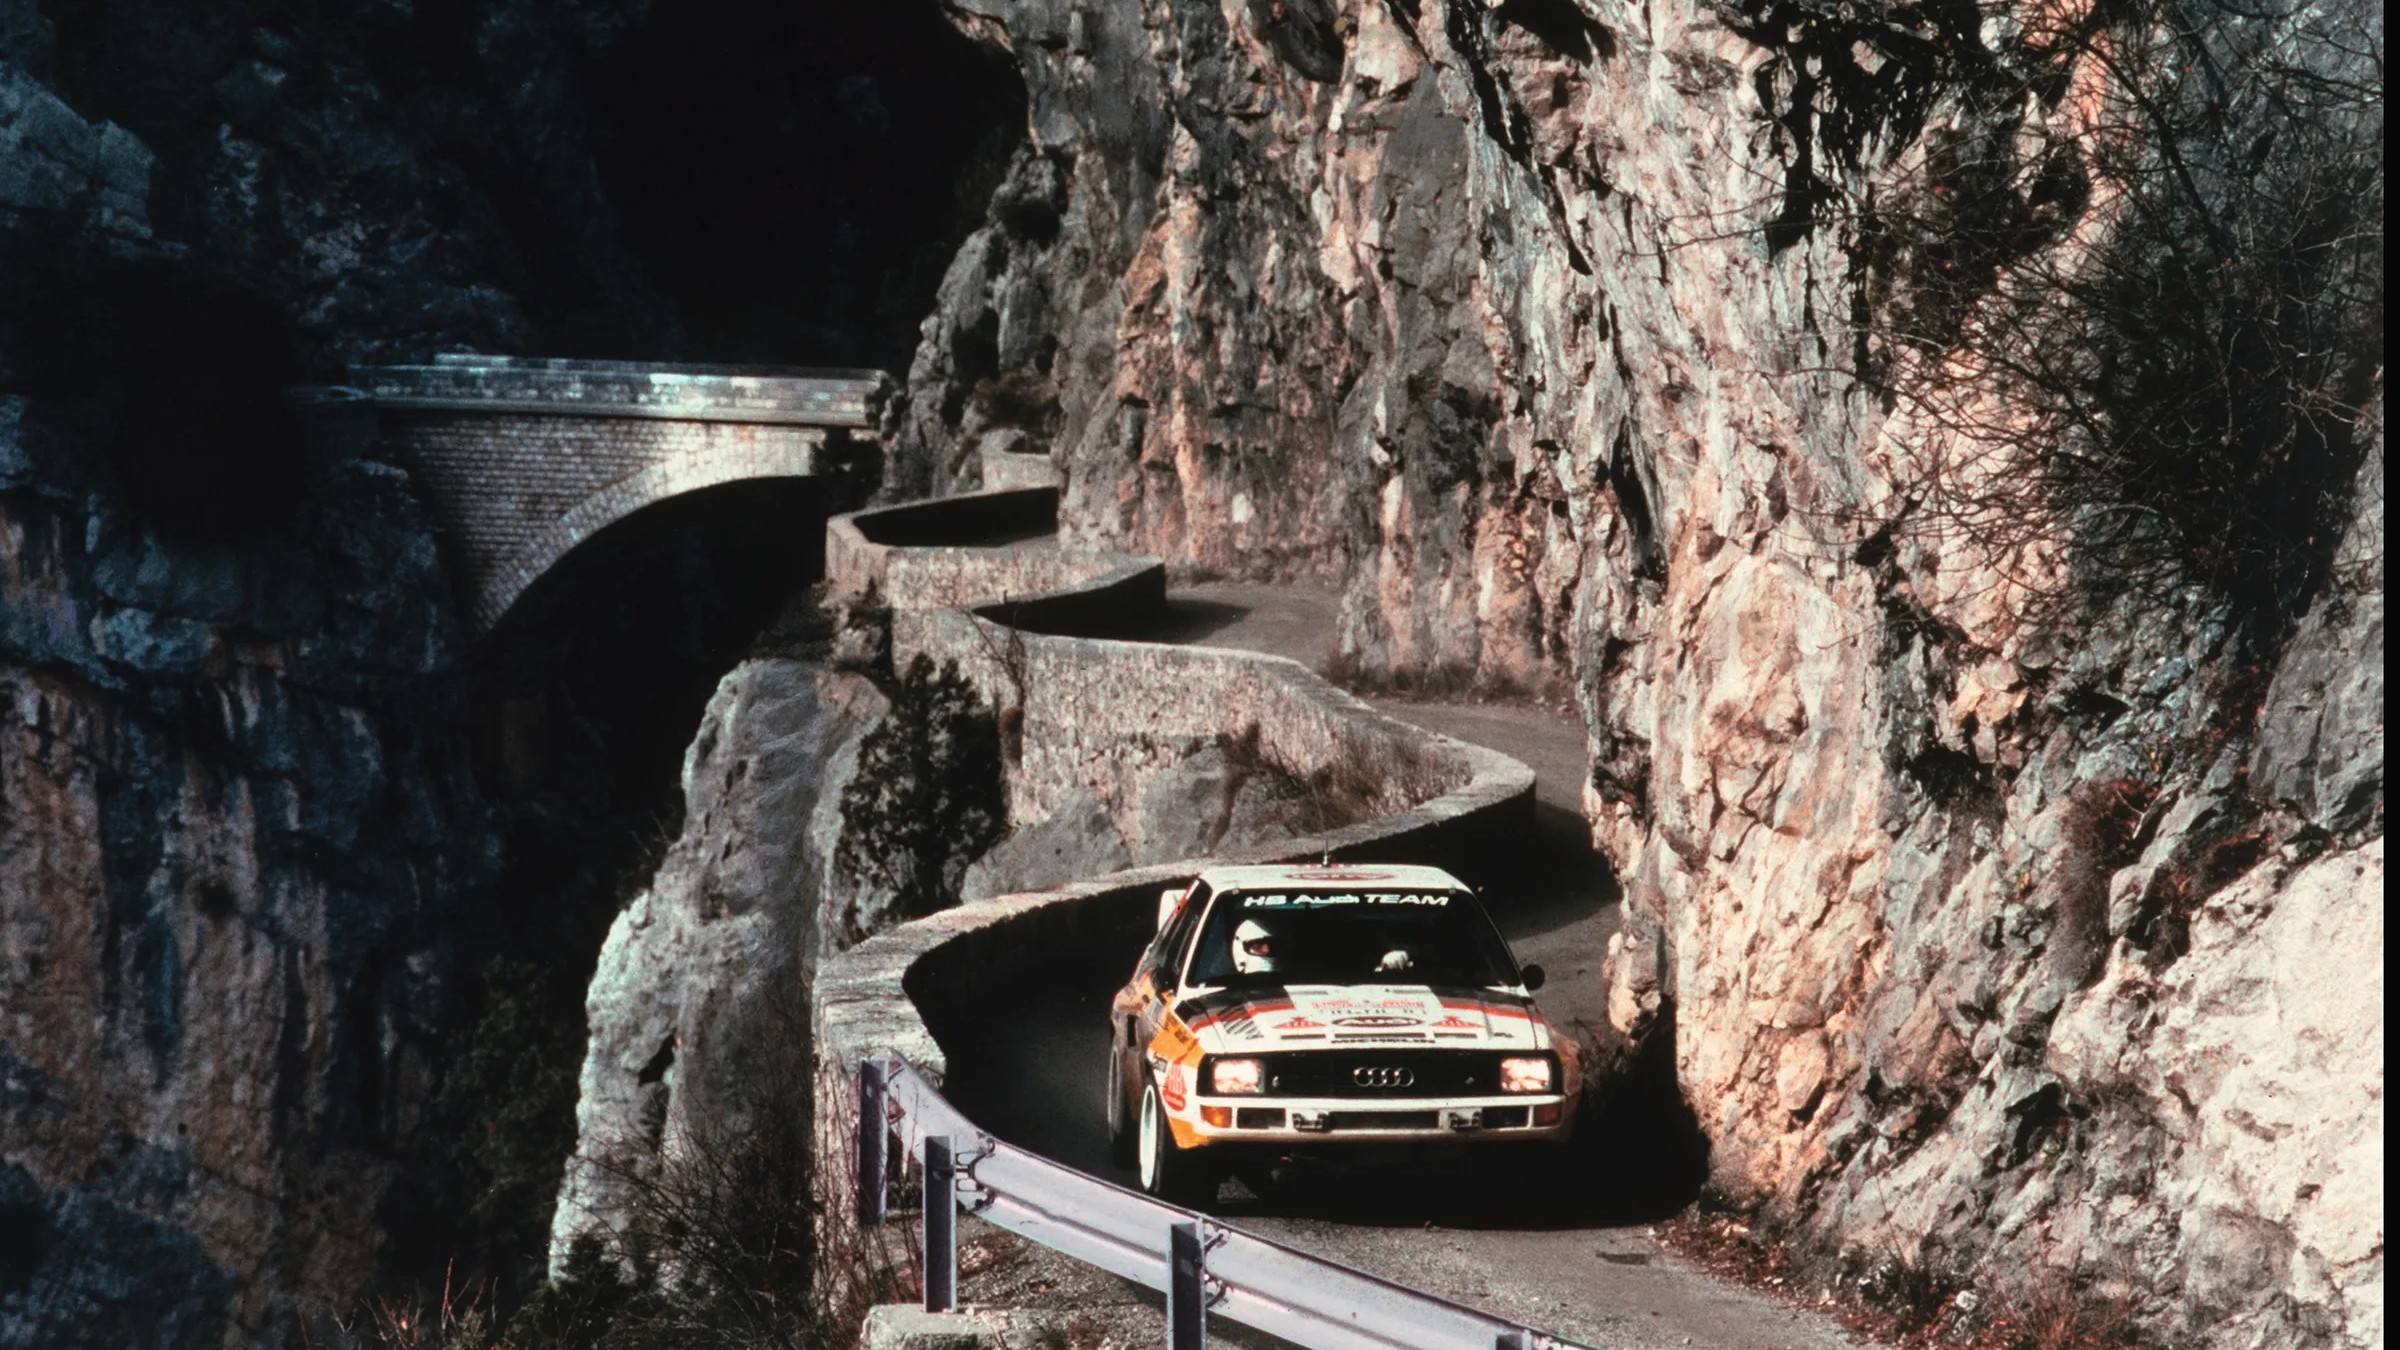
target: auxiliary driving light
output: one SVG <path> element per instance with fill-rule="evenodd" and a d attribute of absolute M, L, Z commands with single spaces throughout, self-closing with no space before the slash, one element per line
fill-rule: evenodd
<path fill-rule="evenodd" d="M 1264 1076 L 1261 1060 L 1247 1058 L 1231 1058 L 1212 1061 L 1209 1072 L 1209 1089 L 1211 1093 L 1221 1095 L 1256 1094 L 1263 1092 Z"/>
<path fill-rule="evenodd" d="M 1501 1091 L 1515 1093 L 1547 1092 L 1553 1090 L 1553 1065 L 1547 1057 L 1511 1057 L 1500 1060 L 1499 1070 Z"/>

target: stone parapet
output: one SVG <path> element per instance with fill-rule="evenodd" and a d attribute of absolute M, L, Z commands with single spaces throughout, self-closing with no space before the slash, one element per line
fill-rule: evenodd
<path fill-rule="evenodd" d="M 881 371 L 863 370 L 638 363 L 449 354 L 430 364 L 353 367 L 350 380 L 370 391 L 383 408 L 594 416 L 870 429 L 876 425 L 890 381 Z"/>
<path fill-rule="evenodd" d="M 826 577 L 833 595 L 876 598 L 900 615 L 973 609 L 1033 631 L 1104 631 L 1112 614 L 1152 614 L 1164 599 L 1165 573 L 1162 562 L 1109 551 L 1062 546 L 1054 537 L 1057 488 L 1037 487 L 978 493 L 836 516 L 827 529 Z"/>
<path fill-rule="evenodd" d="M 811 992 L 817 1056 L 817 1141 L 827 1251 L 871 1250 L 877 1240 L 854 1230 L 846 1203 L 850 1141 L 857 1121 L 855 1065 L 869 1054 L 897 1051 L 937 1086 L 949 1068 L 939 1033 L 953 1019 L 983 1015 L 1008 988 L 1072 953 L 1121 949 L 1128 963 L 1150 932 L 1158 894 L 1216 863 L 1314 859 L 1430 861 L 1455 866 L 1506 854 L 1531 823 L 1533 772 L 1517 760 L 1388 718 L 1290 660 L 1242 651 L 1187 648 L 1040 631 L 1002 621 L 1011 611 L 1070 617 L 1101 628 L 1125 620 L 1124 607 L 1163 600 L 1158 562 L 1105 553 L 1066 553 L 1047 541 L 975 547 L 964 536 L 995 518 L 994 493 L 838 518 L 829 529 L 828 575 L 892 603 L 894 659 L 956 660 L 979 688 L 1022 718 L 1023 757 L 1012 777 L 1012 817 L 1036 819 L 1076 786 L 1139 773 L 1193 740 L 1255 731 L 1262 754 L 1300 773 L 1345 773 L 1366 787 L 1374 819 L 1226 855 L 1130 869 L 1045 890 L 959 906 L 898 927 L 824 960 Z M 1059 578 L 1057 591 L 1028 593 L 1013 589 L 1038 575 Z M 840 1298 L 841 1273 L 828 1270 L 828 1297 Z M 903 530 L 914 544 L 882 543 Z M 1159 577 L 1156 588 L 1131 583 L 1137 577 Z M 945 520 L 961 528 L 945 541 Z"/>

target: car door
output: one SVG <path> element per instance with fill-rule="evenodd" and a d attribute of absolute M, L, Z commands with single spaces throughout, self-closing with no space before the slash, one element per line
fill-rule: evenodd
<path fill-rule="evenodd" d="M 1131 1010 L 1129 1046 L 1146 1052 L 1162 1030 L 1176 995 L 1176 982 L 1211 896 L 1210 887 L 1198 883 L 1160 933 L 1145 956 L 1133 987 L 1136 1006 Z"/>
<path fill-rule="evenodd" d="M 1117 1080 L 1117 1101 L 1128 1105 L 1137 1097 L 1144 1072 L 1141 1056 L 1163 1024 L 1165 1010 L 1173 995 L 1172 984 L 1199 909 L 1206 903 L 1207 887 L 1196 883 L 1140 956 L 1132 979 L 1118 992 L 1111 1005 L 1111 1060 Z"/>

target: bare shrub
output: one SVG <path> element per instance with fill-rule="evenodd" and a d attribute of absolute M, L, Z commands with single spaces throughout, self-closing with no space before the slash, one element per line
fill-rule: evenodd
<path fill-rule="evenodd" d="M 1843 0 L 1729 0 L 1734 27 L 1779 56 L 1759 77 L 1783 174 L 1780 206 L 1760 228 L 1770 249 L 1788 248 L 1825 225 L 1839 228 L 1854 280 L 1845 370 L 1902 415 L 1892 426 L 1907 459 L 1860 532 L 1871 539 L 1899 529 L 2003 576 L 2031 619 L 2062 624 L 2093 602 L 2217 599 L 2258 636 L 2282 633 L 2328 580 L 2383 363 L 2382 8 L 2365 0 L 2077 0 L 1994 15 L 1974 7 L 1862 6 Z"/>
<path fill-rule="evenodd" d="M 355 1323 L 339 1324 L 332 1342 L 341 1350 L 483 1350 L 503 1344 L 495 1337 L 490 1299 L 492 1287 L 488 1280 L 457 1287 L 447 1276 L 437 1301 L 430 1307 L 388 1299 L 375 1299 Z M 315 1344 L 303 1325 L 303 1343 Z"/>
<path fill-rule="evenodd" d="M 2287 628 L 2326 581 L 2364 449 L 2361 422 L 2382 366 L 2382 12 L 2363 0 L 2277 0 L 2257 9 L 2222 0 L 2098 0 L 2043 9 L 1973 81 L 1978 115 L 1930 136 L 1921 170 L 1882 195 L 1851 201 L 1852 247 L 1872 279 L 1873 311 L 1862 324 L 1856 370 L 1905 410 L 1920 461 L 1901 473 L 1889 515 L 1918 536 L 1964 546 L 2058 618 L 2092 600 L 2210 595 L 2269 637 Z"/>
<path fill-rule="evenodd" d="M 1021 606 L 1016 597 L 1005 597 L 989 609 L 1004 616 L 998 621 L 985 620 L 972 613 L 961 611 L 991 667 L 998 670 L 1007 684 L 1007 697 L 999 703 L 996 714 L 1002 754 L 1006 765 L 1015 766 L 1022 762 L 1024 710 L 1027 704 L 1030 654 L 1024 630 L 1017 625 Z"/>
<path fill-rule="evenodd" d="M 1000 733 L 993 714 L 953 660 L 936 669 L 928 655 L 918 653 L 892 691 L 891 710 L 866 734 L 857 771 L 840 798 L 842 828 L 834 856 L 837 868 L 895 891 L 895 918 L 922 916 L 956 903 L 965 867 L 995 843 L 1005 824 Z M 864 936 L 863 918 L 854 912 L 845 918 L 852 937 Z"/>
<path fill-rule="evenodd" d="M 1302 777 L 1308 793 L 1292 816 L 1292 827 L 1302 834 L 1330 831 L 1377 814 L 1395 795 L 1412 796 L 1414 777 L 1386 745 L 1363 737 L 1343 737 L 1333 758 Z"/>
<path fill-rule="evenodd" d="M 1307 771 L 1283 762 L 1264 745 L 1260 725 L 1253 719 L 1235 733 L 1219 735 L 1217 743 L 1229 767 L 1224 810 L 1230 813 L 1235 796 L 1250 777 L 1271 776 L 1293 786 L 1293 798 L 1277 813 L 1278 823 L 1294 834 L 1305 835 L 1334 830 L 1391 811 L 1400 803 L 1422 800 L 1443 790 L 1423 764 L 1410 754 L 1376 737 L 1344 736 L 1330 760 Z"/>

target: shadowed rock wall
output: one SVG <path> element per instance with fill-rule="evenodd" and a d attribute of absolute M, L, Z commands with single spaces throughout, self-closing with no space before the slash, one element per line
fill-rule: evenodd
<path fill-rule="evenodd" d="M 183 545 L 11 456 L 22 444 L 0 438 L 0 533 L 10 561 L 0 636 L 0 1149 L 10 1268 L 0 1275 L 0 1340 L 205 1346 L 281 1334 L 298 1291 L 358 1289 L 385 1255 L 376 1216 L 403 1182 L 399 1160 L 439 1085 L 441 1033 L 454 999 L 443 929 L 496 864 L 496 843 L 469 770 L 458 628 L 426 518 L 393 465 L 360 459 L 328 468 L 311 527 L 273 545 L 239 549 Z"/>
<path fill-rule="evenodd" d="M 310 1310 L 351 1316 L 370 1293 L 405 1300 L 483 1237 L 427 1118 L 430 1100 L 462 1073 L 457 1045 L 494 928 L 520 939 L 562 918 L 561 888 L 604 893 L 624 844 L 590 822 L 629 814 L 625 743 L 647 741 L 592 690 L 637 669 L 651 682 L 620 706 L 692 716 L 729 654 L 707 549 L 638 544 L 666 562 L 628 588 L 676 607 L 621 606 L 595 623 L 550 611 L 533 667 L 571 652 L 583 669 L 549 711 L 554 780 L 512 814 L 495 813 L 470 774 L 468 684 L 457 587 L 403 466 L 369 454 L 322 466 L 282 417 L 282 386 L 451 348 L 741 360 L 890 358 L 948 253 L 981 202 L 975 160 L 1012 82 L 921 4 L 778 13 L 779 52 L 731 5 L 700 15 L 706 41 L 688 42 L 694 6 L 517 0 L 497 5 L 351 3 L 193 8 L 150 0 L 0 1 L 0 1342 L 193 1346 L 283 1344 Z M 786 107 L 708 143 L 739 150 L 742 175 L 696 174 L 723 199 L 695 212 L 687 153 L 664 165 L 649 133 L 702 103 L 712 110 Z M 839 247 L 686 267 L 691 244 L 797 217 Z M 973 97 L 883 108 L 912 66 Z M 661 614 L 630 659 L 572 638 Z M 720 46 L 744 36 L 774 83 L 725 81 Z M 568 969 L 592 959 L 596 932 L 534 955 Z M 855 110 L 830 158 L 809 110 Z M 678 683 L 686 659 L 717 661 L 687 706 Z M 790 322 L 812 286 L 841 310 Z"/>

